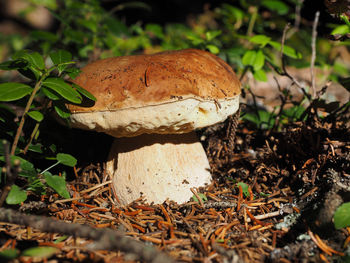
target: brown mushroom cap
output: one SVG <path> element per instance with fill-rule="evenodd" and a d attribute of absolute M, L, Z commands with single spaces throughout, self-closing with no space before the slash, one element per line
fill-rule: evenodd
<path fill-rule="evenodd" d="M 241 86 L 237 77 L 230 66 L 220 58 L 208 52 L 194 49 L 186 49 L 188 50 L 170 51 L 147 55 L 123 56 L 104 59 L 92 63 L 83 68 L 81 74 L 73 81 L 96 96 L 97 100 L 96 104 L 91 108 L 72 105 L 69 109 L 73 112 L 87 112 L 124 109 L 130 107 L 138 107 L 161 104 L 168 102 L 176 101 L 188 98 L 196 98 L 204 100 L 231 98 L 239 95 Z"/>
<path fill-rule="evenodd" d="M 68 106 L 72 113 L 71 119 L 73 127 L 92 129 L 110 134 L 115 137 L 134 136 L 144 133 L 184 133 L 222 121 L 237 110 L 240 91 L 240 82 L 230 66 L 217 56 L 205 51 L 193 49 L 171 51 L 148 55 L 127 56 L 103 59 L 92 63 L 83 68 L 81 74 L 73 81 L 90 92 L 98 99 L 94 107 L 87 107 L 76 105 Z"/>

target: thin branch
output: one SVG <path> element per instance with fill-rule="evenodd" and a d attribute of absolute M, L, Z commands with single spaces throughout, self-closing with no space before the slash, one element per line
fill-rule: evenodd
<path fill-rule="evenodd" d="M 301 8 L 303 4 L 304 0 L 299 0 L 297 4 L 296 3 L 295 14 L 294 28 L 298 30 L 299 30 L 301 19 Z"/>
<path fill-rule="evenodd" d="M 286 34 L 290 26 L 289 22 L 285 27 L 283 31 L 283 33 L 281 43 L 281 53 L 282 67 L 282 71 L 284 72 L 277 72 L 279 75 L 288 77 L 291 81 L 292 79 L 292 84 L 296 84 L 301 90 L 306 97 L 310 100 L 311 99 L 309 94 L 307 93 L 305 88 L 303 84 L 298 81 L 294 76 L 290 75 L 286 68 L 286 66 L 285 57 L 283 53 L 286 36 Z"/>
<path fill-rule="evenodd" d="M 282 36 L 281 45 L 280 56 L 282 60 L 282 66 L 284 72 L 285 70 L 285 58 L 283 54 L 284 48 L 287 32 L 290 27 L 290 22 L 289 24 L 288 22 L 284 28 Z"/>
<path fill-rule="evenodd" d="M 294 33 L 298 32 L 300 27 L 301 19 L 301 11 L 304 0 L 298 0 L 295 7 L 295 18 L 293 27 L 288 33 L 286 37 L 288 40 L 292 35 L 293 37 Z"/>
<path fill-rule="evenodd" d="M 312 41 L 311 45 L 312 51 L 311 61 L 310 68 L 311 71 L 312 93 L 313 91 L 312 96 L 314 99 L 316 96 L 316 83 L 315 79 L 314 68 L 316 57 L 316 45 L 317 31 L 317 27 L 319 19 L 320 12 L 318 10 L 315 15 L 312 32 Z"/>
<path fill-rule="evenodd" d="M 160 263 L 167 262 L 172 263 L 175 261 L 164 253 L 151 246 L 148 246 L 141 242 L 128 237 L 119 232 L 109 229 L 99 229 L 84 225 L 73 223 L 68 223 L 50 218 L 46 217 L 23 214 L 10 209 L 0 208 L 0 221 L 32 227 L 44 232 L 58 233 L 93 240 L 96 242 L 88 248 L 96 250 L 109 250 L 113 251 L 117 250 L 132 254 L 140 260 L 145 262 Z"/>
<path fill-rule="evenodd" d="M 29 148 L 33 140 L 36 135 L 39 128 L 41 122 L 37 122 L 33 130 L 29 140 L 23 151 L 24 156 L 25 155 Z M 48 108 L 50 100 L 46 99 L 42 110 L 42 113 L 45 115 Z"/>
<path fill-rule="evenodd" d="M 42 75 L 40 79 L 36 84 L 31 95 L 28 100 L 21 119 L 19 126 L 16 133 L 15 138 L 13 142 L 10 154 L 12 157 L 15 153 L 15 149 L 16 150 L 19 139 L 22 132 L 22 131 L 26 117 L 26 115 L 28 112 L 37 92 L 40 90 L 42 83 L 42 82 L 48 75 L 50 71 Z"/>
<path fill-rule="evenodd" d="M 247 32 L 247 36 L 252 36 L 254 27 L 257 17 L 258 11 L 258 7 L 254 6 L 252 6 L 250 10 L 251 10 L 251 16 L 248 26 Z"/>

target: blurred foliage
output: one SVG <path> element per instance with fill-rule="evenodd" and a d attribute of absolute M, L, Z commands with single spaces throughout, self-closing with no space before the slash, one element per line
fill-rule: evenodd
<path fill-rule="evenodd" d="M 2 104 L 2 110 L 0 116 L 1 127 L 0 132 L 2 139 L 12 142 L 11 151 L 7 147 L 8 143 L 4 141 L 0 148 L 0 161 L 6 170 L 0 170 L 0 183 L 5 184 L 11 183 L 9 192 L 6 199 L 7 204 L 19 204 L 27 200 L 27 190 L 39 195 L 46 194 L 46 187 L 49 186 L 65 199 L 70 197 L 66 187 L 65 176 L 55 176 L 48 171 L 59 164 L 71 167 L 75 166 L 77 161 L 72 155 L 61 153 L 56 153 L 55 146 L 48 149 L 38 139 L 41 123 L 49 112 L 55 112 L 59 117 L 66 119 L 71 115 L 65 104 L 81 104 L 84 98 L 92 101 L 96 100 L 93 95 L 77 85 L 69 82 L 65 79 L 66 75 L 73 79 L 80 71 L 73 66 L 74 62 L 71 53 L 65 50 L 50 51 L 46 62 L 41 54 L 27 50 L 20 50 L 13 54 L 11 60 L 0 63 L 0 69 L 6 71 L 16 71 L 29 80 L 29 83 L 15 82 L 0 83 L 0 102 L 13 104 Z M 39 154 L 41 159 L 46 158 L 57 162 L 44 170 L 35 167 L 31 160 L 32 153 Z M 10 107 L 15 105 L 24 109 L 20 121 L 14 121 L 14 111 Z M 23 135 L 24 126 L 28 121 L 35 123 L 30 132 Z M 25 183 L 20 188 L 16 183 L 16 179 L 19 175 Z M 9 168 L 8 162 L 15 166 L 16 161 L 21 164 L 18 170 Z"/>

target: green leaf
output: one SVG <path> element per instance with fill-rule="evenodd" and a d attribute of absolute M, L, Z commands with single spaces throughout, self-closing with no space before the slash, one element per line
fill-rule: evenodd
<path fill-rule="evenodd" d="M 296 105 L 290 108 L 284 109 L 283 110 L 283 116 L 285 116 L 294 120 L 298 120 L 302 115 L 304 113 L 305 109 L 302 105 Z"/>
<path fill-rule="evenodd" d="M 75 79 L 79 74 L 81 72 L 78 68 L 72 67 L 73 68 L 69 68 L 64 71 L 67 72 L 69 76 L 71 79 Z"/>
<path fill-rule="evenodd" d="M 43 83 L 44 86 L 53 90 L 69 101 L 77 104 L 81 103 L 82 99 L 79 93 L 75 90 L 68 84 L 62 79 L 58 78 L 47 78 Z"/>
<path fill-rule="evenodd" d="M 89 92 L 83 88 L 78 85 L 74 83 L 72 83 L 72 85 L 76 90 L 87 98 L 93 101 L 96 101 L 97 100 L 96 97 L 95 97 Z"/>
<path fill-rule="evenodd" d="M 42 87 L 41 89 L 45 96 L 47 96 L 49 99 L 54 101 L 62 99 L 62 96 L 61 96 L 56 92 L 53 90 L 51 90 L 45 87 Z"/>
<path fill-rule="evenodd" d="M 241 186 L 242 187 L 243 195 L 246 197 L 250 197 L 250 192 L 249 194 L 248 188 L 249 188 L 247 184 L 242 182 L 238 182 L 240 183 L 237 183 L 237 187 Z"/>
<path fill-rule="evenodd" d="M 70 64 L 76 63 L 70 60 L 72 60 L 72 56 L 71 53 L 65 50 L 59 50 L 51 53 L 50 54 L 51 61 L 56 65 L 60 75 L 66 68 Z"/>
<path fill-rule="evenodd" d="M 30 180 L 30 184 L 28 186 L 26 190 L 29 191 L 31 191 L 38 195 L 41 195 L 46 194 L 46 190 L 47 186 L 45 185 L 44 184 L 41 179 L 37 178 L 33 180 Z"/>
<path fill-rule="evenodd" d="M 248 52 L 247 50 L 243 56 L 242 61 L 243 65 L 248 66 L 253 66 L 255 61 L 256 53 L 256 51 L 252 50 L 248 50 Z"/>
<path fill-rule="evenodd" d="M 77 23 L 78 22 L 81 25 L 88 29 L 94 33 L 97 32 L 97 24 L 96 22 L 92 20 L 82 19 L 78 19 Z"/>
<path fill-rule="evenodd" d="M 57 244 L 61 242 L 66 240 L 69 236 L 63 235 L 65 236 L 62 236 L 56 239 L 56 240 L 52 243 Z"/>
<path fill-rule="evenodd" d="M 209 41 L 213 40 L 215 38 L 221 34 L 222 33 L 221 30 L 217 30 L 213 31 L 210 31 L 206 32 L 206 39 Z"/>
<path fill-rule="evenodd" d="M 58 102 L 54 102 L 53 106 L 55 110 L 58 115 L 59 116 L 64 119 L 70 118 L 69 117 L 71 114 L 71 112 L 69 111 L 64 103 L 61 102 L 63 101 L 56 101 Z"/>
<path fill-rule="evenodd" d="M 206 47 L 210 52 L 214 54 L 218 54 L 220 51 L 218 47 L 217 46 L 208 44 L 207 46 L 206 44 Z"/>
<path fill-rule="evenodd" d="M 150 34 L 155 36 L 159 38 L 159 39 L 163 39 L 164 37 L 163 30 L 161 26 L 157 24 L 147 24 L 145 28 L 146 31 L 150 33 Z"/>
<path fill-rule="evenodd" d="M 27 195 L 26 191 L 24 191 L 16 185 L 12 185 L 11 188 L 10 192 L 9 192 L 7 197 L 6 199 L 6 203 L 10 205 L 20 204 L 20 203 L 25 201 L 27 199 Z"/>
<path fill-rule="evenodd" d="M 277 0 L 263 0 L 261 3 L 261 5 L 273 11 L 277 12 L 277 14 L 282 15 L 288 14 L 289 10 L 288 4 L 287 6 L 284 2 Z"/>
<path fill-rule="evenodd" d="M 71 53 L 65 50 L 58 50 L 56 51 L 49 54 L 51 55 L 49 55 L 53 63 L 57 65 L 60 64 L 64 63 L 71 62 L 72 58 L 72 57 Z"/>
<path fill-rule="evenodd" d="M 45 31 L 41 31 L 37 30 L 39 31 L 34 31 L 30 32 L 30 35 L 33 39 L 45 41 L 53 43 L 57 41 L 58 39 L 58 37 L 54 34 L 50 32 Z"/>
<path fill-rule="evenodd" d="M 33 91 L 32 87 L 22 83 L 8 82 L 9 83 L 4 83 L 0 84 L 0 101 L 12 101 L 20 99 L 28 95 Z"/>
<path fill-rule="evenodd" d="M 1 63 L 0 64 L 0 70 L 16 70 L 22 68 L 26 68 L 28 66 L 28 62 L 27 60 L 19 59 L 15 59 L 17 60 L 12 60 Z"/>
<path fill-rule="evenodd" d="M 253 66 L 254 70 L 257 71 L 261 69 L 264 65 L 265 60 L 265 56 L 261 50 L 258 50 L 256 53 L 256 55 Z"/>
<path fill-rule="evenodd" d="M 348 203 L 344 203 L 340 206 L 339 206 L 335 212 L 334 216 L 334 220 L 335 228 L 338 229 L 339 229 L 350 226 L 350 202 L 346 202 Z"/>
<path fill-rule="evenodd" d="M 342 25 L 338 26 L 331 31 L 331 35 L 335 35 L 338 34 L 342 35 L 346 34 L 350 32 L 350 30 L 349 26 L 345 25 Z"/>
<path fill-rule="evenodd" d="M 30 117 L 38 122 L 41 122 L 43 120 L 44 116 L 41 112 L 37 111 L 31 111 L 27 113 L 28 117 L 29 115 Z"/>
<path fill-rule="evenodd" d="M 186 34 L 186 38 L 191 41 L 194 46 L 196 46 L 204 42 L 204 40 L 199 36 L 192 32 L 187 32 Z"/>
<path fill-rule="evenodd" d="M 47 172 L 46 171 L 44 175 L 46 183 L 53 189 L 61 196 L 66 199 L 70 198 L 69 192 L 68 191 L 66 187 L 66 183 L 65 178 L 64 178 L 60 176 L 54 176 Z"/>
<path fill-rule="evenodd" d="M 19 173 L 20 176 L 29 178 L 38 176 L 37 175 L 37 171 L 35 169 L 33 164 L 26 160 L 20 157 L 16 156 L 11 156 L 11 162 L 13 165 L 15 160 L 21 161 L 20 162 L 20 167 L 21 169 Z M 4 161 L 4 156 L 0 156 L 0 160 L 3 161 Z"/>
<path fill-rule="evenodd" d="M 300 59 L 302 58 L 302 54 L 291 47 L 286 45 L 284 45 L 283 50 L 283 54 L 284 54 L 292 58 L 296 59 Z M 273 41 L 270 41 L 269 44 L 276 49 L 276 50 L 281 51 L 281 43 Z"/>
<path fill-rule="evenodd" d="M 41 247 L 35 247 L 27 249 L 22 252 L 21 256 L 35 257 L 42 258 L 48 258 L 52 256 L 58 252 L 60 250 L 54 247 L 44 246 Z"/>
<path fill-rule="evenodd" d="M 11 260 L 13 260 L 19 256 L 19 250 L 17 249 L 6 249 L 0 252 L 0 257 L 2 263 L 4 261 L 7 262 Z"/>
<path fill-rule="evenodd" d="M 198 195 L 204 203 L 205 202 L 208 200 L 205 194 L 202 193 L 198 193 Z M 194 195 L 193 194 L 192 198 L 194 201 L 199 203 L 199 202 L 198 198 Z"/>
<path fill-rule="evenodd" d="M 259 81 L 265 82 L 267 81 L 267 77 L 265 71 L 262 69 L 255 71 L 253 73 L 254 78 Z"/>
<path fill-rule="evenodd" d="M 67 166 L 74 167 L 76 165 L 77 161 L 77 159 L 72 156 L 68 154 L 62 153 L 58 153 L 56 156 L 57 160 L 62 164 Z"/>
<path fill-rule="evenodd" d="M 42 147 L 43 149 L 43 145 L 39 143 L 35 144 L 34 145 L 32 144 L 29 146 L 28 151 L 32 151 L 33 152 L 42 154 L 43 152 Z"/>
<path fill-rule="evenodd" d="M 31 2 L 35 3 L 37 5 L 43 6 L 47 8 L 52 10 L 56 10 L 57 8 L 57 1 L 55 0 L 31 0 Z"/>
<path fill-rule="evenodd" d="M 37 52 L 31 52 L 27 50 L 22 50 L 15 53 L 12 58 L 15 59 L 19 59 L 21 58 L 26 60 L 32 65 L 35 67 L 40 70 L 44 70 L 45 69 L 45 65 L 43 57 Z"/>
<path fill-rule="evenodd" d="M 271 38 L 264 35 L 256 35 L 250 38 L 250 42 L 257 44 L 260 44 L 262 48 L 263 47 L 270 42 Z"/>

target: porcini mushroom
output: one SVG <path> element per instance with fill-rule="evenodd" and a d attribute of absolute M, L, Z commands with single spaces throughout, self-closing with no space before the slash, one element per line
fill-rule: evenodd
<path fill-rule="evenodd" d="M 209 52 L 193 49 L 165 52 L 149 55 L 124 56 L 99 60 L 84 67 L 74 82 L 90 92 L 98 99 L 93 107 L 70 106 L 72 126 L 106 133 L 116 137 L 110 151 L 106 169 L 112 177 L 112 185 L 114 193 L 121 204 L 125 205 L 141 197 L 145 198 L 147 202 L 161 203 L 168 198 L 179 203 L 187 202 L 193 194 L 191 188 L 204 186 L 211 182 L 208 159 L 203 148 L 196 135 L 194 130 L 224 121 L 229 116 L 235 113 L 239 106 L 240 83 L 230 66 L 221 59 Z"/>

